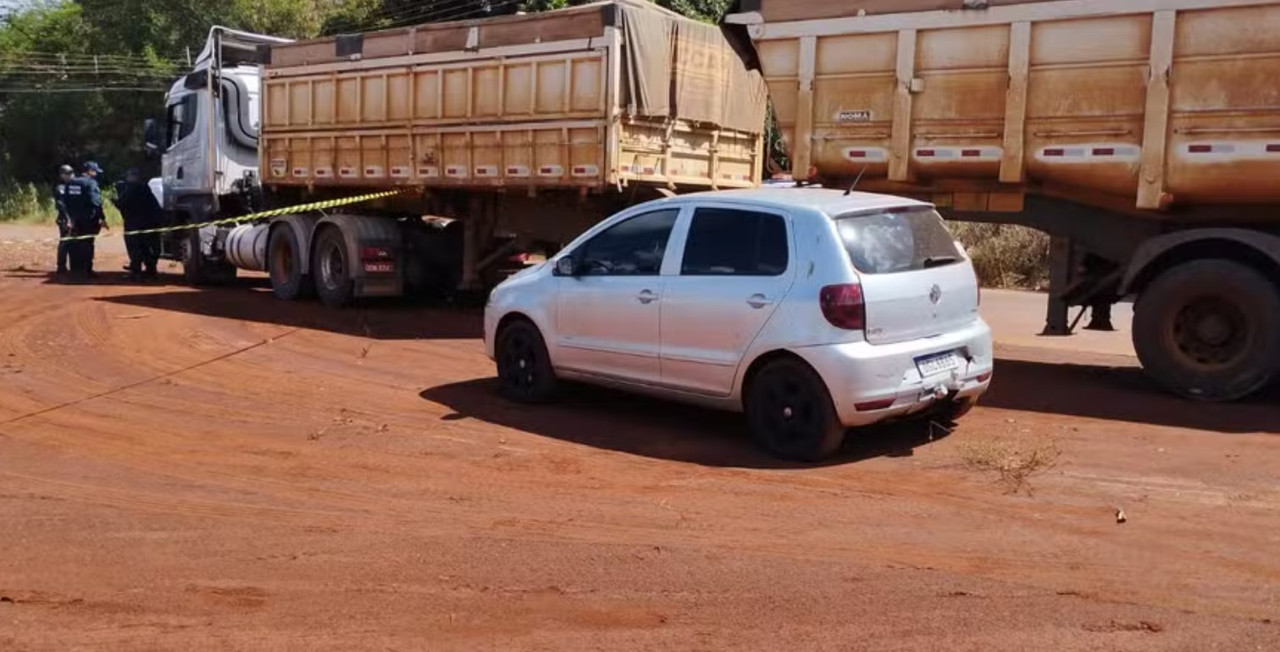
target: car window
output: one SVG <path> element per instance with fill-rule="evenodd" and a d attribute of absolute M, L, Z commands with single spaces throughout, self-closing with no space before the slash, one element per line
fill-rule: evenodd
<path fill-rule="evenodd" d="M 582 247 L 581 253 L 577 255 L 580 273 L 585 276 L 655 276 L 660 274 L 668 242 L 679 213 L 678 207 L 640 215 L 626 220 L 597 235 Z"/>
<path fill-rule="evenodd" d="M 855 268 L 863 274 L 888 274 L 914 271 L 960 263 L 964 258 L 953 236 L 947 229 L 938 213 L 931 209 L 846 215 L 835 219 L 839 234 Z"/>
<path fill-rule="evenodd" d="M 196 113 L 198 105 L 198 96 L 191 93 L 169 107 L 168 118 L 168 146 L 172 147 L 191 135 L 194 131 L 196 124 Z"/>
<path fill-rule="evenodd" d="M 700 208 L 694 213 L 689 232 L 681 273 L 685 276 L 776 276 L 785 273 L 789 262 L 789 245 L 785 220 L 779 215 L 738 209 Z"/>

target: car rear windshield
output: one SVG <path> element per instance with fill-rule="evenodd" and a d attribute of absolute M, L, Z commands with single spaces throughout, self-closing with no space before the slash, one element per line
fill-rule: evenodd
<path fill-rule="evenodd" d="M 936 211 L 932 209 L 913 209 L 841 215 L 835 221 L 842 241 L 857 271 L 864 274 L 889 274 L 916 271 L 960 263 L 964 258 L 953 237 Z"/>

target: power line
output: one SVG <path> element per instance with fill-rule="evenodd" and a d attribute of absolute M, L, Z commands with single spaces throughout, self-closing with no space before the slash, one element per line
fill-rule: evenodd
<path fill-rule="evenodd" d="M 360 19 L 349 19 L 336 21 L 335 26 L 342 27 L 353 27 L 359 29 L 387 29 L 416 23 L 443 22 L 453 19 L 457 19 L 475 11 L 483 11 L 492 16 L 497 10 L 505 8 L 521 0 L 493 0 L 480 6 L 476 0 L 451 0 L 428 6 L 408 7 L 384 7 L 373 10 Z M 386 19 L 390 24 L 377 26 L 372 23 Z"/>
<path fill-rule="evenodd" d="M 74 52 L 54 52 L 34 50 L 18 50 L 4 53 L 5 56 L 14 55 L 24 55 L 54 58 L 106 58 L 146 60 L 150 57 L 146 54 L 128 53 L 96 53 Z M 155 58 L 163 60 L 176 60 L 178 59 L 162 56 L 156 53 Z"/>
<path fill-rule="evenodd" d="M 42 94 L 53 93 L 57 94 L 76 93 L 113 92 L 146 92 L 161 93 L 166 92 L 167 88 L 147 87 L 132 87 L 114 86 L 112 87 L 90 87 L 68 88 L 24 89 L 8 89 L 0 88 L 0 95 L 9 94 Z"/>
<path fill-rule="evenodd" d="M 333 24 L 338 27 L 347 27 L 362 30 L 375 28 L 375 23 L 384 20 L 398 20 L 407 15 L 414 14 L 425 15 L 444 8 L 454 8 L 465 5 L 470 5 L 474 7 L 476 0 L 450 0 L 440 2 L 430 6 L 404 7 L 394 7 L 383 5 L 370 11 L 358 19 L 354 18 L 339 19 Z"/>
<path fill-rule="evenodd" d="M 177 76 L 166 71 L 129 69 L 110 67 L 95 68 L 28 66 L 10 66 L 0 65 L 0 75 L 89 75 L 119 75 L 168 78 Z"/>
<path fill-rule="evenodd" d="M 491 0 L 488 4 L 487 15 L 492 17 L 498 9 L 504 9 L 522 0 Z M 433 22 L 448 22 L 452 20 L 460 20 L 462 16 L 466 15 L 469 11 L 463 10 L 454 13 L 437 17 Z"/>
<path fill-rule="evenodd" d="M 450 22 L 457 20 L 467 20 L 466 16 L 475 9 L 465 8 L 451 13 L 438 13 L 434 15 L 429 12 L 410 12 L 405 14 L 400 18 L 392 21 L 378 29 L 391 29 L 419 24 L 434 24 Z M 488 5 L 488 10 L 492 12 L 509 6 L 522 0 L 495 0 Z M 494 17 L 493 13 L 488 17 Z"/>
<path fill-rule="evenodd" d="M 152 58 L 136 55 L 92 54 L 68 53 L 55 53 L 20 51 L 0 52 L 0 63 L 12 60 L 25 60 L 31 62 L 64 63 L 87 65 L 91 63 L 125 65 L 180 65 L 185 64 L 185 58 L 174 59 L 158 57 Z"/>

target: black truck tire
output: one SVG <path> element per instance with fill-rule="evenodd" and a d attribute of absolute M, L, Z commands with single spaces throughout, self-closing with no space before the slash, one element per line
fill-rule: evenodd
<path fill-rule="evenodd" d="M 268 269 L 273 294 L 279 299 L 290 301 L 305 298 L 309 293 L 311 286 L 310 280 L 303 272 L 303 253 L 294 230 L 286 225 L 272 229 L 268 245 Z"/>
<path fill-rule="evenodd" d="M 1225 260 L 1209 259 L 1182 264 L 1160 275 L 1141 294 L 1135 307 L 1133 343 L 1144 369 L 1157 382 L 1181 396 L 1208 402 L 1235 401 L 1265 388 L 1280 372 L 1280 289 L 1254 268 Z"/>
<path fill-rule="evenodd" d="M 220 261 L 213 261 L 205 259 L 200 250 L 200 235 L 198 229 L 189 229 L 183 243 L 183 273 L 185 282 L 194 287 L 213 286 L 229 284 L 235 280 L 237 269 L 231 264 Z"/>
<path fill-rule="evenodd" d="M 322 303 L 330 307 L 339 308 L 349 305 L 354 298 L 355 292 L 353 276 L 353 265 L 357 263 L 351 259 L 343 233 L 340 229 L 330 226 L 321 229 L 314 245 L 311 269 L 316 291 Z"/>

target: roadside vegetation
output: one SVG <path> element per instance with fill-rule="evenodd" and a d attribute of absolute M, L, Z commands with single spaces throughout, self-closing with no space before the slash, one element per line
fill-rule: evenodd
<path fill-rule="evenodd" d="M 972 258 L 982 286 L 992 288 L 1032 290 L 1040 291 L 1048 288 L 1049 235 L 1025 227 L 1010 225 L 951 222 L 947 225 L 964 245 Z"/>
<path fill-rule="evenodd" d="M 0 187 L 0 223 L 11 223 L 29 225 L 53 225 L 56 218 L 56 209 L 50 192 L 30 183 L 7 182 Z M 110 200 L 114 188 L 103 187 L 104 211 L 109 225 L 114 227 L 122 223 L 119 213 Z"/>

